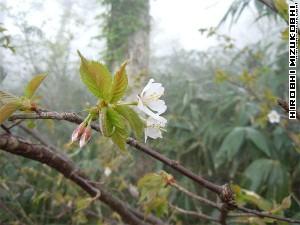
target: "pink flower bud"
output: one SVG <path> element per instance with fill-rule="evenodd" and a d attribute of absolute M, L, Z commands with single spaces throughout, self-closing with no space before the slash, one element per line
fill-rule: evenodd
<path fill-rule="evenodd" d="M 82 135 L 85 129 L 86 125 L 84 122 L 80 124 L 73 132 L 71 137 L 71 141 L 74 142 L 78 141 L 79 139 Z"/>
<path fill-rule="evenodd" d="M 84 130 L 84 131 L 80 139 L 79 145 L 80 147 L 81 148 L 88 143 L 88 142 L 91 138 L 91 134 L 92 132 L 90 127 L 86 127 Z"/>

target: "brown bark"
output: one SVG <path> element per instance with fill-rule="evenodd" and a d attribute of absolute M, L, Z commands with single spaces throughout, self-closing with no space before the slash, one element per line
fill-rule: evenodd
<path fill-rule="evenodd" d="M 91 196 L 95 197 L 99 194 L 99 199 L 106 204 L 113 210 L 117 212 L 122 218 L 124 222 L 134 225 L 146 225 L 146 223 L 142 220 L 135 216 L 125 203 L 118 199 L 114 197 L 109 193 L 101 187 L 92 182 L 75 166 L 73 162 L 66 157 L 60 154 L 54 152 L 49 148 L 45 146 L 41 145 L 33 144 L 16 137 L 9 134 L 0 135 L 0 149 L 13 154 L 22 156 L 45 164 L 59 172 L 79 186 Z"/>

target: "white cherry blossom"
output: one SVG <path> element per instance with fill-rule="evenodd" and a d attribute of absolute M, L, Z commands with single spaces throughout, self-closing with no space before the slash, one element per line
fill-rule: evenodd
<path fill-rule="evenodd" d="M 271 110 L 269 114 L 268 115 L 268 119 L 270 123 L 279 123 L 280 121 L 280 116 L 275 110 Z"/>
<path fill-rule="evenodd" d="M 164 127 L 165 127 L 167 120 L 163 118 L 166 121 L 163 121 L 157 120 L 151 117 L 149 117 L 146 121 L 146 127 L 144 131 L 145 135 L 145 142 L 146 142 L 148 137 L 153 138 L 153 139 L 162 138 L 162 132 Z"/>
<path fill-rule="evenodd" d="M 161 83 L 156 83 L 155 84 L 154 79 L 150 79 L 148 83 L 144 88 L 139 96 L 137 96 L 138 100 L 138 104 L 137 107 L 146 114 L 151 117 L 163 123 L 166 123 L 166 119 L 160 116 L 163 113 L 167 110 L 167 107 L 164 100 L 159 99 L 164 93 L 164 88 Z"/>

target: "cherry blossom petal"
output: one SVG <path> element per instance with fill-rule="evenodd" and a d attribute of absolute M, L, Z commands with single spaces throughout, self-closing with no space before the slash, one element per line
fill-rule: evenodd
<path fill-rule="evenodd" d="M 161 100 L 158 100 L 154 101 L 148 102 L 148 107 L 154 111 L 156 111 L 159 115 L 163 113 L 167 110 L 167 105 L 166 107 L 165 101 Z"/>
<path fill-rule="evenodd" d="M 162 138 L 162 133 L 160 129 L 158 128 L 148 127 L 150 128 L 145 128 L 145 142 L 147 141 L 147 137 L 153 138 L 154 139 L 158 138 Z"/>
<path fill-rule="evenodd" d="M 149 89 L 154 81 L 154 79 L 150 79 L 146 86 L 144 88 L 141 93 L 141 96 L 143 96 L 145 92 Z"/>
<path fill-rule="evenodd" d="M 155 113 L 151 111 L 148 107 L 144 105 L 140 97 L 138 97 L 138 103 L 137 107 L 146 114 L 151 117 L 155 119 L 164 123 L 166 123 L 166 119 Z"/>
<path fill-rule="evenodd" d="M 144 92 L 142 97 L 146 100 L 149 99 L 155 100 L 160 98 L 164 93 L 164 87 L 162 87 L 162 84 L 158 83 L 152 83 L 147 91 Z"/>

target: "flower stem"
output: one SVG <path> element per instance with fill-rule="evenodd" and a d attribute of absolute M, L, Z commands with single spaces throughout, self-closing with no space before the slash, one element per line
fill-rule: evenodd
<path fill-rule="evenodd" d="M 136 101 L 132 102 L 124 103 L 116 104 L 120 106 L 125 105 L 132 105 L 137 106 L 138 104 L 138 102 Z"/>

